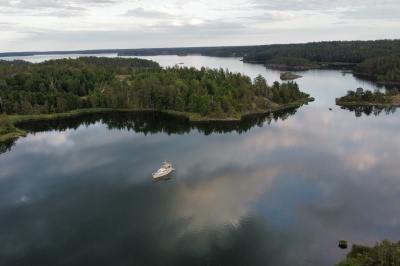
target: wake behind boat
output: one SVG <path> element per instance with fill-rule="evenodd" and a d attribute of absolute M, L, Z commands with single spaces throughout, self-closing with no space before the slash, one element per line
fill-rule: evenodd
<path fill-rule="evenodd" d="M 165 161 L 162 166 L 162 167 L 157 170 L 157 172 L 153 173 L 152 172 L 153 178 L 158 178 L 166 176 L 170 174 L 175 170 L 170 163 L 168 163 Z"/>

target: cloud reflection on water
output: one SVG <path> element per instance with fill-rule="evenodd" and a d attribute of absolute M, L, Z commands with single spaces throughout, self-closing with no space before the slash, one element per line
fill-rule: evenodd
<path fill-rule="evenodd" d="M 226 264 L 239 264 L 246 261 L 255 264 L 333 264 L 346 253 L 336 248 L 338 239 L 345 238 L 351 243 L 371 244 L 382 239 L 395 236 L 400 224 L 400 185 L 398 181 L 399 166 L 397 162 L 399 142 L 397 121 L 388 116 L 356 118 L 344 110 L 329 111 L 310 105 L 300 109 L 298 113 L 284 121 L 253 128 L 246 133 L 212 134 L 205 136 L 194 129 L 190 134 L 178 135 L 157 134 L 149 135 L 121 130 L 108 131 L 104 125 L 96 124 L 87 128 L 32 135 L 20 140 L 15 147 L 0 160 L 1 167 L 8 170 L 0 172 L 0 224 L 2 239 L 0 246 L 5 247 L 3 255 L 16 264 L 25 258 L 41 261 L 35 254 L 43 254 L 50 250 L 56 254 L 45 257 L 57 262 L 68 255 L 68 262 L 73 263 L 85 259 L 102 264 L 118 261 L 172 265 L 196 261 Z M 178 169 L 167 183 L 152 184 L 150 174 L 164 158 L 166 153 Z M 23 168 L 16 160 L 24 160 Z M 16 202 L 25 203 L 15 208 Z"/>

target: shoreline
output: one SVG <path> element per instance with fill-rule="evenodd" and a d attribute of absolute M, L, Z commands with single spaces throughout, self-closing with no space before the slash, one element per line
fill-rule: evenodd
<path fill-rule="evenodd" d="M 265 110 L 261 110 L 242 114 L 238 114 L 234 117 L 220 118 L 204 117 L 197 113 L 182 112 L 170 110 L 140 109 L 120 109 L 104 108 L 82 109 L 73 110 L 65 113 L 44 114 L 34 115 L 8 115 L 9 119 L 12 124 L 16 124 L 31 121 L 52 120 L 68 118 L 83 115 L 95 113 L 116 112 L 160 112 L 172 115 L 186 117 L 191 122 L 226 122 L 241 121 L 246 116 L 269 113 L 279 111 L 290 108 L 300 107 L 305 104 L 314 101 L 314 98 L 308 97 L 294 102 L 269 108 Z M 14 140 L 20 137 L 24 137 L 28 134 L 26 132 L 16 127 L 14 131 L 0 136 L 0 142 L 4 142 L 10 140 Z"/>
<path fill-rule="evenodd" d="M 361 102 L 348 102 L 336 101 L 336 105 L 341 106 L 361 107 L 368 106 L 385 107 L 400 107 L 400 103 L 379 103 Z"/>

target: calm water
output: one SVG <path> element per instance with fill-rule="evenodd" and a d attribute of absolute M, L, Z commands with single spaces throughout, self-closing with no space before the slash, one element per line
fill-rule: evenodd
<path fill-rule="evenodd" d="M 343 259 L 348 251 L 337 248 L 338 240 L 346 239 L 350 246 L 354 243 L 371 245 L 386 238 L 392 241 L 400 240 L 400 165 L 398 161 L 400 149 L 400 121 L 398 112 L 391 110 L 344 110 L 334 105 L 334 98 L 358 87 L 374 90 L 374 85 L 336 71 L 315 70 L 300 73 L 303 77 L 297 80 L 302 90 L 311 94 L 317 100 L 298 109 L 273 115 L 251 117 L 240 123 L 220 123 L 190 124 L 186 120 L 155 113 L 118 113 L 86 116 L 75 119 L 20 125 L 32 133 L 8 147 L 0 147 L 6 152 L 0 155 L 0 265 L 333 265 Z M 236 58 L 158 56 L 149 58 L 165 66 L 169 65 L 222 67 L 254 77 L 261 73 L 270 84 L 279 78 L 279 72 L 266 69 L 259 65 L 244 64 Z M 151 173 L 159 167 L 165 158 L 177 169 L 170 179 L 154 182 Z"/>

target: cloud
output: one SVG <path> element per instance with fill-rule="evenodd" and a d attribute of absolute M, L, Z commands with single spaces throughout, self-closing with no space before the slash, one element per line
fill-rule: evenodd
<path fill-rule="evenodd" d="M 324 11 L 338 9 L 343 9 L 351 7 L 356 8 L 361 8 L 371 6 L 398 6 L 397 0 L 383 0 L 379 1 L 371 0 L 356 0 L 352 1 L 342 0 L 333 1 L 329 0 L 292 0 L 270 1 L 256 0 L 252 0 L 247 2 L 257 8 L 265 9 L 270 10 L 280 10 L 303 11 Z"/>
<path fill-rule="evenodd" d="M 340 12 L 340 17 L 342 18 L 356 20 L 398 20 L 399 18 L 399 14 L 400 8 L 397 6 L 388 7 L 382 6 L 378 6 L 374 7 L 368 6 L 370 7 L 366 7 L 357 9 L 354 8 L 346 10 L 342 12 Z"/>
<path fill-rule="evenodd" d="M 297 0 L 267 1 L 255 0 L 243 1 L 177 0 L 151 1 L 129 0 L 122 1 L 106 0 L 97 1 L 93 0 L 34 0 L 6 1 L 0 0 L 0 27 L 5 28 L 8 34 L 1 36 L 0 51 L 54 50 L 89 49 L 196 46 L 237 45 L 246 45 L 356 39 L 360 40 L 381 39 L 392 39 L 397 37 L 395 30 L 400 26 L 397 15 L 400 8 L 396 0 L 384 0 L 376 2 L 371 0 L 337 1 Z M 9 29 L 5 23 L 11 23 Z"/>
<path fill-rule="evenodd" d="M 263 18 L 273 20 L 290 20 L 294 18 L 295 18 L 295 16 L 294 14 L 289 12 L 276 11 L 266 12 L 263 16 L 260 17 Z"/>
<path fill-rule="evenodd" d="M 80 17 L 85 15 L 90 12 L 90 9 L 94 7 L 106 7 L 118 4 L 120 1 L 105 0 L 101 1 L 94 1 L 88 0 L 78 1 L 74 0 L 70 1 L 60 0 L 61 1 L 45 0 L 36 0 L 32 1 L 24 0 L 20 0 L 18 1 L 1 1 L 4 3 L 1 3 L 3 10 L 0 10 L 0 13 L 6 13 L 4 14 L 14 13 L 25 16 L 52 16 L 64 18 L 67 17 Z"/>
<path fill-rule="evenodd" d="M 82 1 L 74 0 L 60 0 L 56 1 L 52 0 L 13 0 L 9 1 L 0 1 L 1 5 L 7 7 L 12 7 L 22 9 L 30 9 L 53 8 L 61 8 L 73 6 L 107 6 L 117 4 L 121 2 L 116 0 L 96 0 L 98 1 L 90 0 L 80 0 Z"/>
<path fill-rule="evenodd" d="M 141 7 L 139 7 L 134 9 L 128 10 L 125 14 L 125 16 L 130 16 L 142 18 L 155 19 L 165 19 L 174 18 L 175 16 L 168 13 L 156 10 L 149 9 L 145 9 Z"/>
<path fill-rule="evenodd" d="M 272 1 L 267 2 L 259 0 L 248 1 L 254 8 L 268 10 L 271 12 L 279 11 L 294 12 L 301 12 L 324 13 L 335 17 L 348 19 L 352 20 L 357 19 L 390 19 L 397 20 L 400 7 L 397 0 L 384 0 L 378 1 L 368 0 L 364 1 L 360 0 L 350 1 L 340 0 L 336 1 L 324 0 L 321 1 L 317 0 L 309 0 L 305 1 L 301 0 L 293 1 L 294 0 Z"/>

